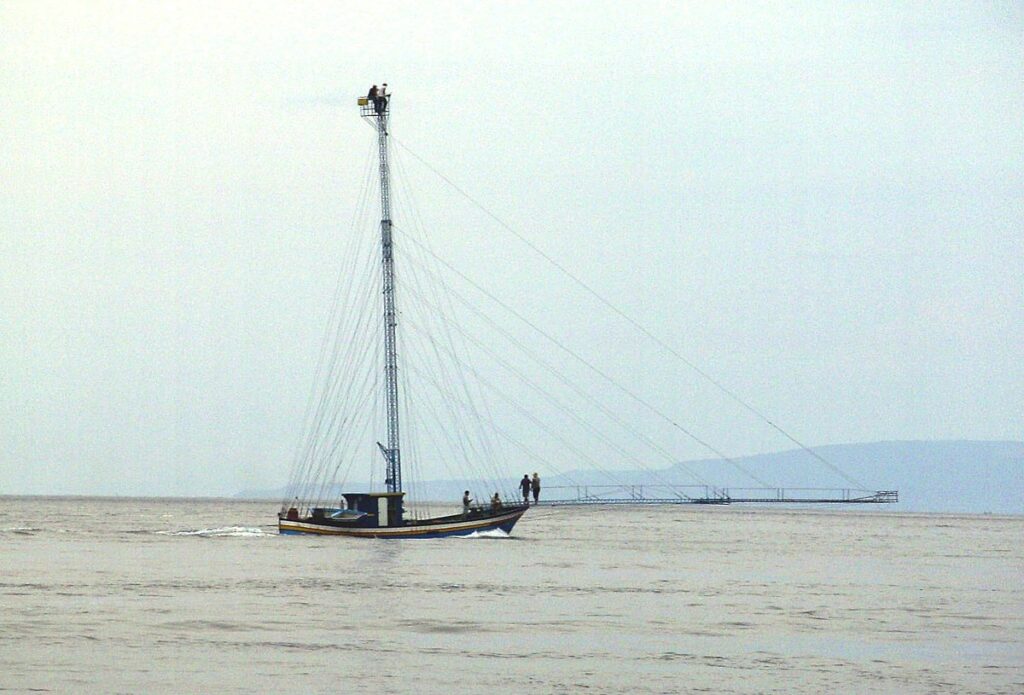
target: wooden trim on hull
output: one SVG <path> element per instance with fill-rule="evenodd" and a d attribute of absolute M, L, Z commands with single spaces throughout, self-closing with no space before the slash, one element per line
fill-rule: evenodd
<path fill-rule="evenodd" d="M 499 529 L 509 534 L 513 527 L 527 509 L 521 508 L 499 516 L 448 523 L 435 523 L 413 522 L 404 526 L 394 527 L 353 527 L 349 528 L 303 521 L 292 521 L 279 518 L 279 533 L 289 535 L 307 534 L 373 538 L 432 538 L 469 535 L 474 533 Z"/>

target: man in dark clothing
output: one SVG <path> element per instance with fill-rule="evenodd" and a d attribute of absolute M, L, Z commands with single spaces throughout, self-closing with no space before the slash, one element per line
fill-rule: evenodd
<path fill-rule="evenodd" d="M 522 493 L 523 499 L 525 504 L 529 504 L 529 500 L 531 489 L 531 482 L 529 476 L 526 474 L 524 474 L 523 478 L 520 482 L 520 486 Z"/>
<path fill-rule="evenodd" d="M 375 83 L 370 89 L 367 96 L 368 101 L 373 104 L 375 110 L 378 114 L 382 113 L 386 104 L 386 98 L 385 94 L 386 88 L 386 84 L 380 90 Z"/>

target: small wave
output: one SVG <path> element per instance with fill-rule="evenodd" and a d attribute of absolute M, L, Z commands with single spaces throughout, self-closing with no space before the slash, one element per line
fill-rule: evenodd
<path fill-rule="evenodd" d="M 30 535 L 40 531 L 43 529 L 32 527 L 14 526 L 16 527 L 9 527 L 0 529 L 0 532 L 5 533 L 12 533 L 26 535 Z"/>
<path fill-rule="evenodd" d="M 505 539 L 510 538 L 509 534 L 499 529 L 490 529 L 492 530 L 478 531 L 459 537 L 469 539 L 482 538 L 500 538 Z"/>
<path fill-rule="evenodd" d="M 277 533 L 270 533 L 258 527 L 250 527 L 232 526 L 207 529 L 171 531 L 156 531 L 158 535 L 181 536 L 218 537 L 276 537 Z"/>

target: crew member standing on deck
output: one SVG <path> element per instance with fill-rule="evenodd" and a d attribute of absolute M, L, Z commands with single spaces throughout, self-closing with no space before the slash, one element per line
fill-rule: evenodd
<path fill-rule="evenodd" d="M 540 484 L 540 478 L 537 472 L 534 472 L 531 482 L 531 488 L 535 505 L 538 504 L 541 485 Z"/>
<path fill-rule="evenodd" d="M 462 500 L 463 508 L 463 515 L 465 516 L 469 514 L 472 500 L 470 494 L 470 493 L 467 489 L 464 493 Z"/>
<path fill-rule="evenodd" d="M 529 504 L 529 500 L 531 488 L 531 482 L 529 476 L 525 474 L 520 482 L 520 486 L 522 493 L 524 504 Z"/>

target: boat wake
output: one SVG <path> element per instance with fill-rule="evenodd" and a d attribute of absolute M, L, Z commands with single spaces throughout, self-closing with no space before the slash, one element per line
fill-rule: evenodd
<path fill-rule="evenodd" d="M 258 527 L 250 527 L 232 526 L 207 529 L 171 531 L 157 531 L 157 535 L 180 536 L 215 537 L 249 537 L 253 538 L 268 537 L 277 537 L 278 533 L 272 533 L 264 530 Z"/>
<path fill-rule="evenodd" d="M 0 533 L 10 533 L 22 535 L 31 535 L 42 530 L 41 528 L 16 526 L 17 527 L 9 527 L 0 529 Z"/>
<path fill-rule="evenodd" d="M 469 539 L 507 539 L 512 537 L 509 534 L 499 529 L 491 529 L 493 530 L 478 531 L 467 535 L 457 536 L 458 538 Z"/>

